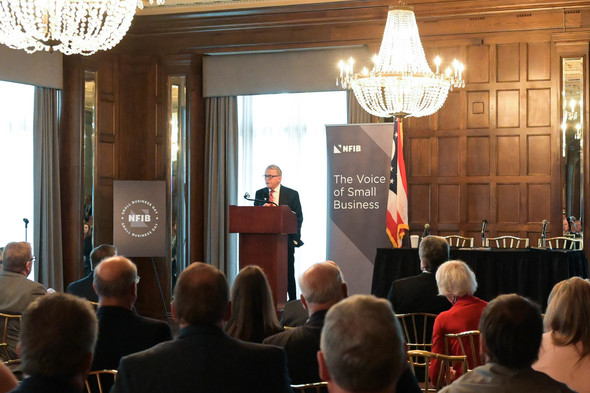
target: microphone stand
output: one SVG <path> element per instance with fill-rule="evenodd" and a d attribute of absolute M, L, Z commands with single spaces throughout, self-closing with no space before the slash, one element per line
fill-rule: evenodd
<path fill-rule="evenodd" d="M 245 193 L 244 198 L 245 199 L 249 201 L 256 202 L 264 204 L 272 204 L 276 206 L 278 206 L 278 204 L 274 202 L 272 202 L 266 199 L 262 200 L 260 199 L 250 198 L 250 194 L 249 193 Z"/>
<path fill-rule="evenodd" d="M 27 218 L 23 218 L 23 220 L 25 227 L 25 242 L 27 242 L 28 234 L 28 226 L 29 220 Z"/>

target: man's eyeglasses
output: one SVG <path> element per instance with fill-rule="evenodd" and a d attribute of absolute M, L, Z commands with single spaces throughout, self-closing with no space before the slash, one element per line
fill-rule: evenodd
<path fill-rule="evenodd" d="M 35 255 L 34 257 L 33 255 L 30 260 L 32 264 L 33 263 L 34 263 L 36 259 Z"/>
<path fill-rule="evenodd" d="M 138 275 L 135 280 L 135 281 L 137 285 L 140 281 L 140 277 Z"/>
<path fill-rule="evenodd" d="M 280 177 L 280 175 L 263 175 L 263 177 L 267 179 L 271 179 L 275 177 Z"/>

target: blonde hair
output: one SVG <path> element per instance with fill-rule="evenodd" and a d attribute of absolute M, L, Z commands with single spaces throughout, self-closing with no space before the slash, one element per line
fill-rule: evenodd
<path fill-rule="evenodd" d="M 282 330 L 280 326 L 277 318 L 272 295 L 270 287 L 266 276 L 261 268 L 255 265 L 251 265 L 243 268 L 237 276 L 233 284 L 231 293 L 232 309 L 231 317 L 226 327 L 226 332 L 231 336 L 245 341 L 260 342 L 265 338 Z"/>
<path fill-rule="evenodd" d="M 475 275 L 468 265 L 464 262 L 459 260 L 452 260 L 442 264 L 436 271 L 436 278 L 439 294 L 443 296 L 459 297 L 467 295 L 473 295 L 477 288 L 477 281 Z"/>
<path fill-rule="evenodd" d="M 548 305 L 544 321 L 545 330 L 550 332 L 553 343 L 559 346 L 565 346 L 582 342 L 582 349 L 579 353 L 580 359 L 590 354 L 590 282 L 579 277 L 573 277 L 557 283 L 553 288 L 549 296 Z"/>

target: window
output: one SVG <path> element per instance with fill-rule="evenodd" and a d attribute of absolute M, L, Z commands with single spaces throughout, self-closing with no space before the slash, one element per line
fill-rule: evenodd
<path fill-rule="evenodd" d="M 248 192 L 253 196 L 256 190 L 265 187 L 262 175 L 267 165 L 277 164 L 283 171 L 282 184 L 299 191 L 304 219 L 302 227 L 302 239 L 305 245 L 295 251 L 295 275 L 296 279 L 313 263 L 326 260 L 326 220 L 327 198 L 326 139 L 325 124 L 346 124 L 347 120 L 346 92 L 337 92 L 304 93 L 296 94 L 280 94 L 238 97 L 239 140 L 238 195 L 240 205 L 252 205 L 241 196 Z"/>
<path fill-rule="evenodd" d="M 0 248 L 12 241 L 25 241 L 25 219 L 29 220 L 28 228 L 27 241 L 33 243 L 33 212 L 34 208 L 33 195 L 33 134 L 34 102 L 34 86 L 0 81 L 0 181 L 2 185 L 0 193 Z"/>

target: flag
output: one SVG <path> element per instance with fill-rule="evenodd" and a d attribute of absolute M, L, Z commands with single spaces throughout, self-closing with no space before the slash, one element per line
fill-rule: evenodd
<path fill-rule="evenodd" d="M 401 247 L 402 242 L 405 232 L 409 230 L 408 222 L 407 199 L 407 184 L 405 166 L 403 155 L 403 142 L 402 121 L 396 118 L 394 124 L 394 139 L 392 147 L 392 154 L 387 212 L 386 229 L 388 235 L 394 247 Z"/>

